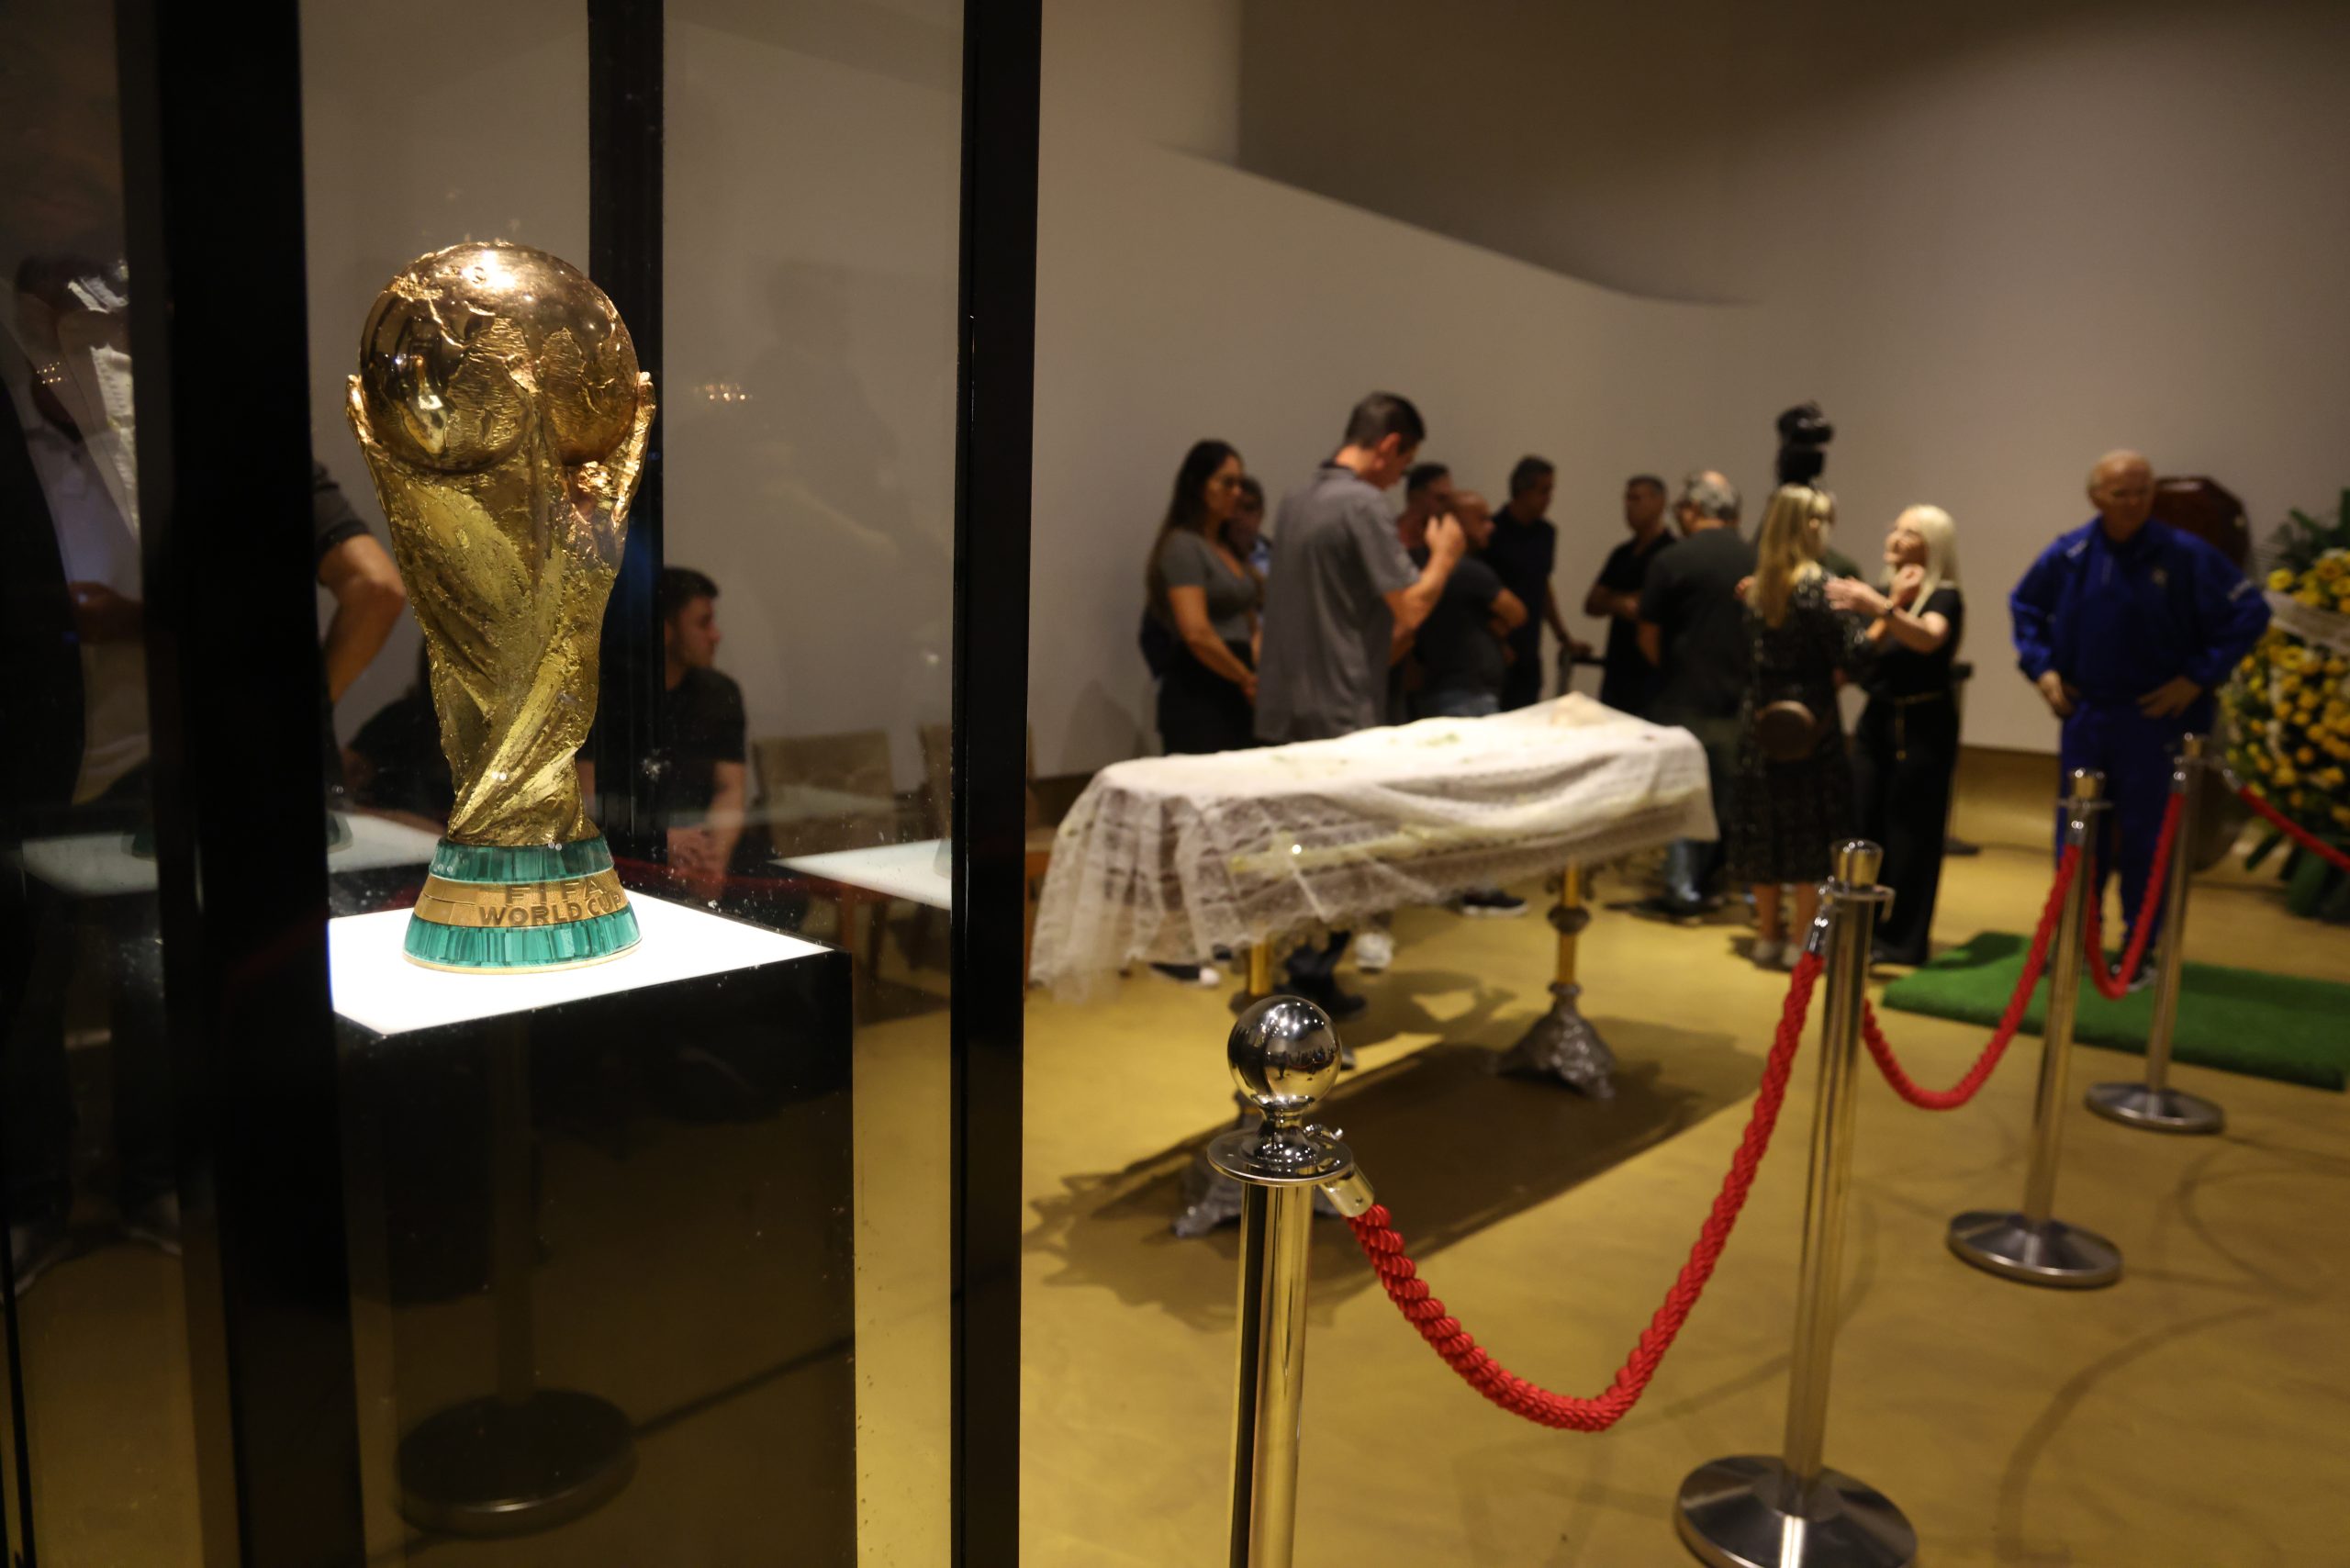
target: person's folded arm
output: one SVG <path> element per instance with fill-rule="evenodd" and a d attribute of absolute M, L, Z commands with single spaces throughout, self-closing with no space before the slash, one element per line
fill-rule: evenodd
<path fill-rule="evenodd" d="M 336 602 L 324 644 L 323 653 L 330 700 L 338 701 L 386 643 L 408 601 L 405 589 L 393 559 L 372 534 L 358 533 L 331 546 L 320 560 L 316 577 Z"/>
<path fill-rule="evenodd" d="M 1175 585 L 1168 588 L 1168 599 L 1179 638 L 1198 661 L 1222 678 L 1247 689 L 1253 685 L 1253 675 L 1216 633 L 1207 613 L 1205 588 L 1196 586 Z"/>
<path fill-rule="evenodd" d="M 1416 632 L 1441 599 L 1446 585 L 1463 553 L 1466 543 L 1457 521 L 1447 515 L 1429 523 L 1427 534 L 1430 557 L 1411 584 L 1383 595 L 1399 636 Z"/>

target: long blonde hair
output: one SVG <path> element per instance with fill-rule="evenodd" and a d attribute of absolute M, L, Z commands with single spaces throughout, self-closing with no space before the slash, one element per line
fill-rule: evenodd
<path fill-rule="evenodd" d="M 1829 491 L 1788 484 L 1774 491 L 1757 535 L 1757 560 L 1751 601 L 1768 625 L 1774 628 L 1783 623 L 1795 585 L 1822 573 L 1818 561 L 1834 518 L 1834 500 Z"/>
<path fill-rule="evenodd" d="M 1953 520 L 1944 509 L 1930 505 L 1918 505 L 1906 508 L 1896 519 L 1896 527 L 1906 525 L 1919 536 L 1927 547 L 1923 581 L 1910 608 L 1913 613 L 1922 612 L 1923 607 L 1941 586 L 1957 587 L 1960 580 Z M 1889 591 L 1893 580 L 1894 567 L 1886 566 L 1880 584 Z"/>

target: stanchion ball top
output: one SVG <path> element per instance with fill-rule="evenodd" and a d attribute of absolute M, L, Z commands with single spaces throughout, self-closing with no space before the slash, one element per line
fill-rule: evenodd
<path fill-rule="evenodd" d="M 1335 1086 L 1339 1071 L 1339 1042 L 1328 1017 L 1317 1005 L 1295 996 L 1272 996 L 1255 1002 L 1237 1021 L 1228 1038 L 1227 1059 L 1240 1093 L 1268 1115 L 1281 1120 L 1303 1116 Z"/>

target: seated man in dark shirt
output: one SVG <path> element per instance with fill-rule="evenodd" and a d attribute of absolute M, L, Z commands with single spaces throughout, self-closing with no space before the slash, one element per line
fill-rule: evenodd
<path fill-rule="evenodd" d="M 1413 718 L 1483 718 L 1501 711 L 1513 655 L 1506 640 L 1529 619 L 1528 607 L 1505 587 L 1483 553 L 1496 527 L 1486 501 L 1475 492 L 1462 491 L 1455 496 L 1451 504 L 1471 548 L 1447 581 L 1441 598 L 1415 635 L 1414 651 L 1422 679 L 1411 700 Z M 1497 888 L 1467 890 L 1456 902 L 1460 913 L 1473 917 L 1511 916 L 1525 912 L 1526 902 Z M 1424 546 L 1411 553 L 1424 566 L 1427 553 Z"/>
<path fill-rule="evenodd" d="M 347 787 L 355 803 L 436 832 L 444 830 L 453 801 L 453 776 L 442 747 L 439 722 L 431 699 L 429 663 L 425 648 L 419 644 L 415 682 L 398 698 L 384 706 L 361 727 L 342 754 Z"/>
<path fill-rule="evenodd" d="M 716 583 L 703 573 L 673 566 L 663 570 L 656 600 L 663 626 L 666 696 L 662 708 L 662 750 L 668 763 L 658 787 L 656 805 L 666 826 L 671 876 L 689 896 L 710 902 L 722 898 L 734 849 L 743 834 L 746 796 L 744 709 L 738 683 L 711 667 L 721 635 L 715 622 Z"/>

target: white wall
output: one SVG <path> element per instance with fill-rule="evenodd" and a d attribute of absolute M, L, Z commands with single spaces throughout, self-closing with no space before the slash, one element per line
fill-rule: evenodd
<path fill-rule="evenodd" d="M 1970 742 L 2049 749 L 2045 712 L 2009 672 L 2003 594 L 2041 543 L 2086 515 L 2079 482 L 2089 459 L 2116 443 L 2143 445 L 2165 472 L 2212 474 L 2246 498 L 2256 530 L 2340 490 L 2339 410 L 2350 402 L 2350 317 L 2336 279 L 2350 241 L 2350 161 L 2340 156 L 2339 84 L 2350 74 L 2350 8 L 2308 5 L 2212 10 L 2107 5 L 1870 9 L 1836 0 L 1759 17 L 1726 0 L 1640 9 L 1466 3 L 1435 15 L 1403 0 L 1287 0 L 1225 9 L 1240 35 L 1242 161 L 1277 182 L 1163 150 L 1217 145 L 1153 110 L 1122 121 L 1099 82 L 1123 70 L 1142 106 L 1237 52 L 1227 34 L 1181 63 L 1104 18 L 1118 7 L 1048 5 L 1040 309 L 1034 714 L 1044 770 L 1087 768 L 1143 748 L 1149 691 L 1132 649 L 1139 555 L 1185 443 L 1224 434 L 1279 488 L 1323 453 L 1350 399 L 1376 384 L 1413 395 L 1431 420 L 1429 454 L 1486 487 L 1525 450 L 1561 463 L 1561 597 L 1572 607 L 1618 533 L 1615 498 L 1627 473 L 1724 466 L 1759 508 L 1778 409 L 1818 397 L 1841 428 L 1829 473 L 1843 504 L 1843 546 L 1864 559 L 1900 505 L 1931 498 L 1958 516 L 1975 616 Z"/>
<path fill-rule="evenodd" d="M 585 267 L 588 246 L 586 11 L 571 0 L 514 0 L 490 7 L 452 0 L 418 0 L 398 9 L 306 0 L 302 7 L 308 330 L 314 454 L 388 548 L 371 480 L 342 411 L 365 314 L 395 272 L 420 254 L 470 239 L 507 239 L 542 248 Z M 336 708 L 337 731 L 343 740 L 412 681 L 420 634 L 405 617 L 388 644 Z M 321 626 L 332 603 L 320 592 Z"/>
<path fill-rule="evenodd" d="M 856 49 L 838 35 L 762 24 L 754 6 L 678 6 L 668 33 L 665 545 L 667 561 L 704 570 L 720 583 L 721 666 L 743 684 L 752 737 L 887 728 L 901 786 L 923 778 L 917 727 L 949 718 L 959 179 L 959 42 L 949 5 L 944 21 L 889 17 Z M 877 6 L 804 7 L 805 19 L 873 18 Z"/>

